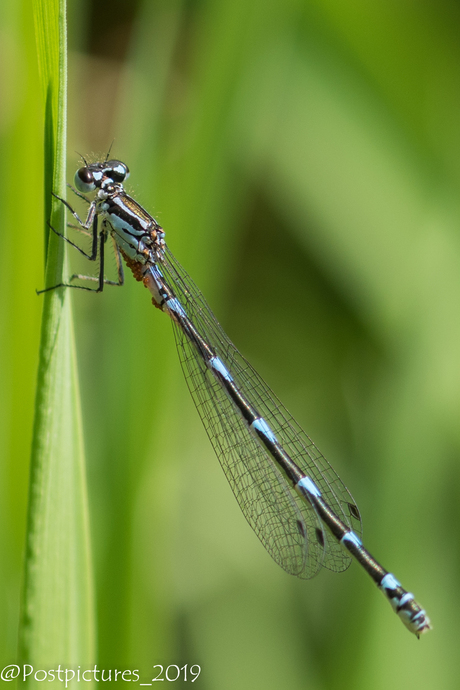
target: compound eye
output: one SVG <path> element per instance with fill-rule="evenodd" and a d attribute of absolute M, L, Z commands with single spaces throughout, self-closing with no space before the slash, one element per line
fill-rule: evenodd
<path fill-rule="evenodd" d="M 84 192 L 90 192 L 96 190 L 96 184 L 94 178 L 93 172 L 87 167 L 83 167 L 78 170 L 75 175 L 74 181 L 75 185 L 79 191 Z"/>
<path fill-rule="evenodd" d="M 122 162 L 118 160 L 111 160 L 106 163 L 107 175 L 115 182 L 120 183 L 124 181 L 129 175 L 129 170 L 127 166 Z"/>

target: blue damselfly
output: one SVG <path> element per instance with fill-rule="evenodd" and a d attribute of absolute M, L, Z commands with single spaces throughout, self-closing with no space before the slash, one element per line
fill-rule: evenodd
<path fill-rule="evenodd" d="M 163 228 L 124 189 L 123 184 L 129 174 L 127 166 L 119 160 L 106 160 L 95 163 L 86 163 L 76 172 L 74 192 L 90 205 L 84 222 L 65 200 L 60 199 L 77 221 L 81 229 L 92 235 L 92 251 L 88 253 L 54 230 L 88 259 L 99 262 L 98 277 L 75 274 L 69 282 L 50 287 L 43 291 L 66 287 L 102 292 L 104 284 L 123 284 L 123 259 L 134 275 L 151 293 L 153 305 L 170 316 L 182 367 L 187 383 L 210 440 L 243 513 L 262 543 L 276 562 L 289 573 L 305 579 L 313 577 L 323 566 L 335 572 L 346 570 L 353 556 L 373 579 L 408 629 L 418 637 L 431 628 L 429 618 L 411 593 L 407 592 L 390 572 L 386 571 L 362 545 L 360 513 L 352 496 L 328 462 L 225 334 L 200 292 L 165 244 Z M 109 236 L 113 241 L 117 258 L 118 282 L 104 279 L 104 249 Z M 98 281 L 97 288 L 72 284 L 76 278 Z M 85 194 L 97 192 L 92 202 Z"/>

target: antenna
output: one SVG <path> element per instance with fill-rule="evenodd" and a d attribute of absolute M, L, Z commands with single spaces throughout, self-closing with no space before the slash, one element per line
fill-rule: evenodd
<path fill-rule="evenodd" d="M 77 151 L 76 152 L 82 159 L 83 160 L 86 167 L 88 166 L 88 164 L 85 158 L 82 154 Z"/>
<path fill-rule="evenodd" d="M 107 152 L 104 162 L 105 164 L 108 160 L 108 158 L 112 148 L 113 144 L 115 140 L 116 139 L 113 139 Z"/>

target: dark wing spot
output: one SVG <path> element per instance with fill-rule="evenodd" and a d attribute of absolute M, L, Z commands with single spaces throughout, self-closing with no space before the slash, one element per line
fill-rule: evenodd
<path fill-rule="evenodd" d="M 352 517 L 358 520 L 360 520 L 360 515 L 358 507 L 354 504 L 350 503 L 348 503 L 349 510 Z"/>
<path fill-rule="evenodd" d="M 324 543 L 325 544 L 323 531 L 319 528 L 317 527 L 315 531 L 316 531 L 316 537 L 319 544 L 323 547 L 324 547 Z"/>
<path fill-rule="evenodd" d="M 296 521 L 296 522 L 298 530 L 302 537 L 305 539 L 306 535 L 303 523 L 299 520 Z"/>

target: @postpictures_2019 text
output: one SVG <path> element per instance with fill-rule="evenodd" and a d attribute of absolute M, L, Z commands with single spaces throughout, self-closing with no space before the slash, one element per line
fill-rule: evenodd
<path fill-rule="evenodd" d="M 153 665 L 152 672 L 143 673 L 138 669 L 103 669 L 95 665 L 91 667 L 65 667 L 60 664 L 54 669 L 36 668 L 31 664 L 11 664 L 4 666 L 0 673 L 0 680 L 4 682 L 10 682 L 14 680 L 44 682 L 42 681 L 63 683 L 66 689 L 70 684 L 90 682 L 133 682 L 141 686 L 151 686 L 156 682 L 166 681 L 173 682 L 177 680 L 196 682 L 201 672 L 201 666 L 197 664 L 180 666 L 176 664 L 166 666 L 159 664 Z"/>

